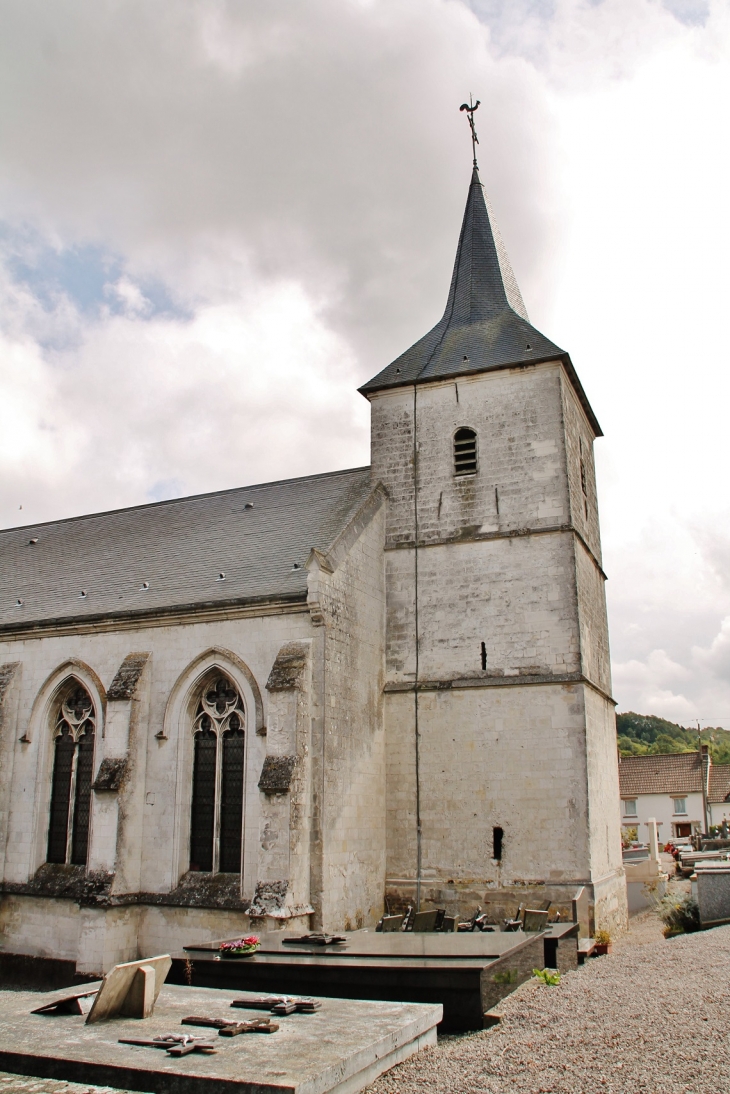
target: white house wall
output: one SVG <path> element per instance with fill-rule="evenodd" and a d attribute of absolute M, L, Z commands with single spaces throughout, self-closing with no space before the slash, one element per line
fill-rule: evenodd
<path fill-rule="evenodd" d="M 662 793 L 637 795 L 636 800 L 637 816 L 633 817 L 625 812 L 625 797 L 621 802 L 621 823 L 624 828 L 637 827 L 640 842 L 648 842 L 648 820 L 653 817 L 658 821 L 658 839 L 663 843 L 670 841 L 675 835 L 674 827 L 675 823 L 691 823 L 693 831 L 704 831 L 702 794 L 698 791 L 685 794 L 672 796 Z M 674 797 L 685 797 L 687 808 L 686 814 L 675 814 L 673 807 Z"/>

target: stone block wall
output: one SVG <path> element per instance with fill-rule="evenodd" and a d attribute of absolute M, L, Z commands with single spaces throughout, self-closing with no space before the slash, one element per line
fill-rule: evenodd
<path fill-rule="evenodd" d="M 322 908 L 317 920 L 325 930 L 357 929 L 375 923 L 382 913 L 385 872 L 385 742 L 382 707 L 382 691 L 384 679 L 385 577 L 383 550 L 385 524 L 385 495 L 378 491 L 326 555 L 310 560 L 310 605 L 315 619 L 320 619 L 325 634 L 321 651 L 319 696 L 324 698 L 313 747 L 313 814 L 320 858 L 319 893 L 312 900 Z"/>
<path fill-rule="evenodd" d="M 421 892 L 453 908 L 456 898 L 536 891 L 566 903 L 580 884 L 602 888 L 601 912 L 619 925 L 625 903 L 620 856 L 615 744 L 611 736 L 609 651 L 596 496 L 592 430 L 559 361 L 467 377 L 372 395 L 372 469 L 390 494 L 386 540 L 387 606 L 386 697 L 389 899 L 400 903 L 415 897 L 417 864 L 415 684 L 418 680 L 418 753 L 421 835 Z M 462 425 L 476 430 L 478 466 L 473 476 L 454 475 L 453 436 Z M 503 830 L 502 861 L 493 861 L 493 832 Z"/>
<path fill-rule="evenodd" d="M 80 971 L 100 972 L 111 963 L 151 952 L 139 939 L 146 895 L 153 899 L 175 891 L 187 871 L 192 750 L 192 710 L 196 682 L 214 664 L 227 672 L 240 688 L 246 708 L 246 792 L 243 884 L 236 892 L 239 910 L 224 910 L 231 893 L 222 894 L 222 907 L 203 907 L 185 908 L 185 893 L 167 918 L 178 925 L 174 945 L 184 944 L 186 915 L 192 913 L 197 930 L 216 938 L 227 929 L 228 921 L 250 924 L 243 910 L 254 895 L 258 871 L 260 792 L 257 785 L 266 752 L 266 680 L 279 650 L 286 641 L 309 640 L 316 633 L 305 600 L 296 611 L 217 619 L 214 623 L 191 620 L 177 625 L 112 627 L 2 642 L 0 663 L 17 663 L 0 740 L 0 810 L 5 894 L 0 899 L 3 950 L 78 960 Z M 45 861 L 53 743 L 50 720 L 55 693 L 72 674 L 85 684 L 98 706 L 94 774 L 105 757 L 124 758 L 123 776 L 117 789 L 92 792 L 89 868 L 106 877 L 105 896 L 143 902 L 114 907 L 59 898 L 49 894 L 23 895 Z M 129 653 L 142 650 L 150 655 L 131 696 L 106 694 Z M 160 928 L 151 949 L 166 951 L 174 941 L 165 942 Z M 191 885 L 190 904 L 207 899 Z M 154 911 L 158 923 L 164 923 L 164 914 Z"/>
<path fill-rule="evenodd" d="M 253 926 L 248 916 L 240 911 L 164 906 L 139 906 L 108 908 L 88 908 L 70 900 L 13 895 L 4 897 L 0 909 L 0 929 L 4 951 L 76 962 L 76 972 L 99 976 L 117 963 L 179 950 L 185 945 L 239 936 L 250 932 Z"/>
<path fill-rule="evenodd" d="M 616 737 L 615 706 L 592 688 L 583 687 L 586 728 L 587 780 L 588 789 L 591 863 L 590 875 L 594 891 L 594 920 L 597 926 L 615 932 L 625 930 L 628 925 L 628 916 L 622 856 L 620 802 Z"/>
<path fill-rule="evenodd" d="M 419 542 L 427 543 L 551 527 L 569 522 L 570 508 L 563 428 L 561 365 L 552 363 L 483 374 L 459 380 L 419 386 L 416 399 L 417 423 Z M 378 394 L 372 397 L 372 457 L 373 481 L 383 481 L 389 493 L 387 547 L 413 542 L 413 468 L 414 446 L 413 423 L 414 395 L 412 387 Z M 476 430 L 478 438 L 478 475 L 458 477 L 453 475 L 453 435 L 462 425 Z"/>
<path fill-rule="evenodd" d="M 585 725 L 580 685 L 500 687 L 474 686 L 419 692 L 420 767 L 423 881 L 430 888 L 476 892 L 537 885 L 569 885 L 590 875 L 589 827 L 579 821 L 588 814 L 585 756 Z M 388 775 L 388 891 L 412 895 L 415 888 L 416 834 L 414 692 L 389 693 L 386 704 Z M 501 862 L 493 858 L 494 828 L 503 829 Z"/>
<path fill-rule="evenodd" d="M 555 675 L 581 671 L 572 535 L 568 531 L 548 534 L 436 544 L 418 550 L 419 677 L 423 680 L 518 675 Z M 415 561 L 412 547 L 385 551 L 388 582 L 387 668 L 390 681 L 412 680 L 415 675 Z M 486 669 L 482 669 L 481 642 L 485 643 Z"/>
<path fill-rule="evenodd" d="M 576 587 L 580 641 L 580 671 L 607 695 L 611 694 L 611 671 L 605 587 L 605 579 L 597 564 L 580 539 L 573 537 L 574 559 L 574 578 Z"/>
<path fill-rule="evenodd" d="M 602 561 L 594 452 L 594 439 L 593 432 L 572 386 L 563 373 L 561 379 L 562 409 L 564 428 L 566 466 L 569 488 L 571 522 L 586 542 L 587 546 L 600 566 Z"/>

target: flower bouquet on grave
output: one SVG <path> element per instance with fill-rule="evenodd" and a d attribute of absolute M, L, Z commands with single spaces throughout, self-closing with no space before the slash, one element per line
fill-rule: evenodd
<path fill-rule="evenodd" d="M 251 956 L 260 948 L 260 941 L 258 936 L 254 935 L 244 937 L 221 943 L 219 950 L 220 958 L 227 959 Z"/>

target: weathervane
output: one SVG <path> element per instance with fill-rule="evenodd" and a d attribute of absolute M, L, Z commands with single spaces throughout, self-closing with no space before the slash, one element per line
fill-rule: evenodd
<path fill-rule="evenodd" d="M 480 104 L 479 100 L 472 104 L 472 97 L 470 92 L 470 98 L 469 103 L 463 103 L 460 107 L 460 111 L 465 111 L 467 112 L 471 133 L 473 156 L 473 167 L 477 169 L 476 147 L 479 143 L 474 122 L 474 113 L 478 108 Z"/>

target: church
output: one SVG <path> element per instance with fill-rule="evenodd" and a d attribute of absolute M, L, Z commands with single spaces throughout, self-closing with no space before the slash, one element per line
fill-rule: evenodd
<path fill-rule="evenodd" d="M 371 405 L 371 465 L 1 531 L 0 541 L 0 948 L 7 953 L 74 962 L 78 973 L 99 974 L 117 963 L 251 930 L 352 930 L 374 926 L 385 910 L 440 907 L 467 916 L 479 903 L 502 911 L 543 900 L 568 909 L 576 889 L 587 889 L 594 925 L 621 931 L 628 915 L 621 852 L 617 752 L 593 449 L 601 430 L 568 354 L 532 327 L 474 164 L 444 317 L 428 333 L 359 390 Z"/>

